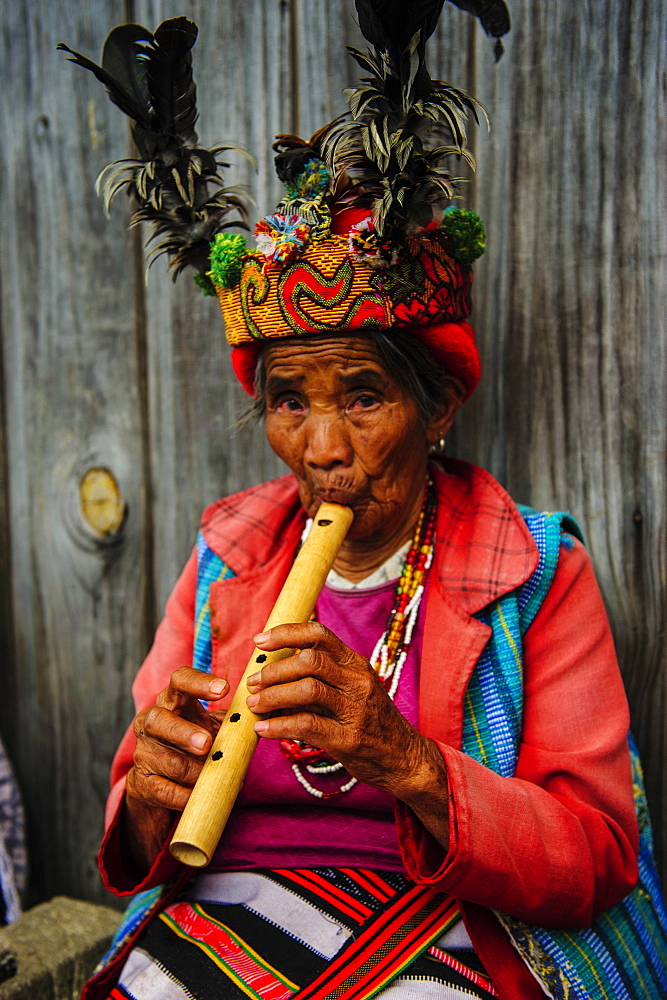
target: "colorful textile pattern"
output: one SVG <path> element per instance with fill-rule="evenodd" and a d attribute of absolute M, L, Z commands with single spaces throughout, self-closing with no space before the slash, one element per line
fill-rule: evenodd
<path fill-rule="evenodd" d="M 185 897 L 167 908 L 154 923 L 128 961 L 112 997 L 139 1000 L 182 1000 L 192 997 L 256 998 L 260 1000 L 324 1000 L 333 996 L 341 1000 L 364 1000 L 377 994 L 392 980 L 392 997 L 415 995 L 451 1000 L 466 997 L 491 997 L 496 995 L 483 971 L 466 964 L 463 953 L 451 954 L 438 945 L 430 947 L 461 917 L 456 902 L 439 893 L 415 886 L 401 874 L 354 869 L 319 868 L 211 874 L 200 877 Z M 409 974 L 401 975 L 409 964 Z"/>
<path fill-rule="evenodd" d="M 95 975 L 105 969 L 121 952 L 125 946 L 143 925 L 147 921 L 156 913 L 171 890 L 171 886 L 165 884 L 136 894 L 131 900 L 124 912 L 122 920 L 112 940 L 110 947 L 100 960 L 93 973 Z"/>
<path fill-rule="evenodd" d="M 630 738 L 636 802 L 640 828 L 639 884 L 636 889 L 586 931 L 564 932 L 530 926 L 503 913 L 496 913 L 527 965 L 555 1000 L 634 1000 L 638 998 L 667 996 L 667 919 L 652 856 L 652 839 L 639 762 Z M 522 635 L 532 621 L 553 579 L 560 545 L 571 546 L 571 534 L 580 535 L 576 524 L 561 514 L 539 514 L 522 507 L 522 512 L 540 553 L 539 566 L 517 594 L 510 593 L 477 615 L 493 627 L 493 637 L 473 676 L 465 709 L 463 751 L 505 776 L 513 774 L 521 728 Z M 469 983 L 450 993 L 456 987 L 433 985 L 433 962 L 423 954 L 392 983 L 386 994 L 395 1000 L 412 995 L 429 1000 L 493 994 L 476 993 Z M 131 996 L 177 1000 L 194 995 L 173 983 L 156 958 L 143 960 L 153 970 L 162 968 L 160 987 L 154 994 L 127 992 L 121 987 L 111 995 L 119 999 Z M 341 888 L 329 885 L 326 902 L 315 894 L 312 884 L 295 886 L 294 872 L 272 873 L 272 880 L 291 878 L 291 889 L 325 912 Z M 161 905 L 157 890 L 134 901 L 129 916 L 132 928 Z M 282 967 L 269 953 L 263 957 L 286 977 L 303 987 L 297 976 L 291 976 L 289 962 Z M 283 930 L 279 958 L 290 946 L 295 934 Z M 272 907 L 266 921 L 272 927 L 286 916 Z M 211 573 L 229 570 L 222 562 L 211 555 Z M 244 929 L 214 914 L 243 939 Z M 258 996 L 248 991 L 217 994 L 227 996 Z M 125 921 L 118 937 L 123 941 L 128 937 Z M 383 874 L 384 880 L 392 886 L 395 875 Z M 346 902 L 348 922 L 355 906 Z M 428 954 L 437 957 L 437 943 L 430 947 Z M 357 905 L 357 927 L 364 916 Z M 132 961 L 139 961 L 140 949 L 135 949 Z M 202 563 L 207 563 L 208 553 L 202 548 Z M 414 992 L 409 992 L 415 976 L 417 985 Z"/>
<path fill-rule="evenodd" d="M 639 997 L 667 996 L 667 919 L 652 852 L 652 836 L 638 754 L 630 736 L 636 805 L 640 828 L 639 883 L 623 902 L 604 913 L 592 927 L 584 931 L 555 931 L 529 925 L 505 914 L 496 913 L 521 955 L 554 1000 L 635 1000 Z M 466 699 L 463 751 L 504 776 L 511 776 L 515 769 L 521 731 L 522 673 L 521 636 L 531 623 L 554 575 L 560 544 L 571 544 L 568 535 L 561 535 L 561 527 L 580 537 L 577 523 L 564 514 L 538 514 L 528 508 L 520 508 L 540 551 L 539 567 L 517 595 L 511 593 L 476 615 L 493 628 L 493 633 L 473 675 Z"/>
<path fill-rule="evenodd" d="M 639 757 L 632 736 L 630 743 L 636 806 L 640 826 L 639 878 L 637 887 L 622 902 L 604 913 L 590 929 L 576 932 L 556 931 L 532 927 L 504 914 L 497 914 L 523 958 L 530 965 L 554 1000 L 635 1000 L 639 997 L 667 997 L 667 917 L 652 852 L 652 836 Z"/>
<path fill-rule="evenodd" d="M 327 331 L 360 329 L 370 326 L 383 329 L 421 324 L 452 323 L 465 319 L 470 313 L 471 270 L 454 259 L 450 240 L 442 231 L 431 230 L 418 237 L 407 237 L 401 258 L 396 264 L 383 270 L 374 269 L 361 255 L 351 254 L 347 236 L 337 235 L 308 245 L 297 259 L 280 266 L 259 253 L 244 255 L 240 284 L 234 288 L 215 287 L 225 321 L 228 342 L 233 345 L 271 338 L 319 333 Z"/>
<path fill-rule="evenodd" d="M 580 932 L 558 932 L 530 926 L 503 914 L 497 914 L 522 956 L 555 1000 L 632 1000 L 636 997 L 667 995 L 667 921 L 652 853 L 652 835 L 636 748 L 631 740 L 636 803 L 640 822 L 640 882 L 634 891 L 622 902 L 602 916 L 592 929 Z M 492 635 L 472 677 L 466 697 L 463 737 L 463 751 L 503 776 L 511 776 L 515 770 L 521 731 L 523 665 L 520 639 L 533 620 L 549 588 L 556 568 L 560 546 L 571 546 L 571 536 L 582 537 L 580 528 L 570 516 L 559 512 L 542 514 L 522 506 L 520 510 L 539 549 L 538 567 L 519 592 L 509 593 L 476 616 L 492 627 Z"/>
<path fill-rule="evenodd" d="M 198 571 L 195 604 L 195 618 L 193 664 L 200 670 L 210 672 L 212 659 L 211 624 L 209 597 L 210 585 L 214 582 L 232 577 L 234 573 L 207 545 L 202 532 L 200 531 L 196 542 Z"/>
<path fill-rule="evenodd" d="M 466 693 L 463 736 L 463 751 L 489 768 L 506 777 L 513 775 L 516 767 L 521 732 L 523 691 L 523 670 L 521 638 L 533 620 L 548 590 L 555 573 L 561 541 L 561 524 L 581 539 L 581 530 L 573 519 L 562 513 L 540 514 L 525 507 L 519 507 L 538 546 L 540 558 L 537 569 L 519 591 L 510 593 L 475 616 L 492 628 L 492 634 L 478 663 Z"/>

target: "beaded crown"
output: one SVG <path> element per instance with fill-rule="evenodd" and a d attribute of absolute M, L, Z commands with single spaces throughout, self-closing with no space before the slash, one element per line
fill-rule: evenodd
<path fill-rule="evenodd" d="M 381 270 L 366 251 L 370 238 L 360 252 L 356 244 L 358 229 L 352 228 L 346 235 L 332 232 L 318 239 L 303 235 L 301 245 L 282 260 L 243 248 L 238 258 L 238 277 L 232 285 L 224 276 L 228 269 L 228 238 L 222 233 L 212 247 L 211 276 L 223 315 L 230 345 L 256 345 L 264 339 L 372 328 L 379 329 L 407 328 L 416 333 L 420 327 L 432 350 L 440 344 L 442 363 L 460 377 L 470 393 L 479 378 L 479 364 L 471 327 L 461 322 L 470 314 L 471 267 L 456 257 L 456 250 L 444 227 L 405 238 L 398 258 Z M 244 361 L 251 369 L 254 362 L 237 355 L 235 362 L 238 375 L 247 386 L 249 374 L 244 376 Z M 279 245 L 283 235 L 275 228 L 269 238 Z"/>

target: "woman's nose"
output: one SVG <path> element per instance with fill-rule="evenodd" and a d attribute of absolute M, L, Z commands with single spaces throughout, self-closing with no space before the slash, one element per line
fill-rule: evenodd
<path fill-rule="evenodd" d="M 346 466 L 351 463 L 352 449 L 344 425 L 344 421 L 337 415 L 311 415 L 306 420 L 306 447 L 304 455 L 304 461 L 312 467 L 327 469 L 338 466 Z"/>

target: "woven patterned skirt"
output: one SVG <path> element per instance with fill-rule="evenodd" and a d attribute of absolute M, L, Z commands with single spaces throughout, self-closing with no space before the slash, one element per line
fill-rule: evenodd
<path fill-rule="evenodd" d="M 431 893 L 427 896 L 400 874 L 356 869 L 317 868 L 200 875 L 189 887 L 186 896 L 167 908 L 150 926 L 131 953 L 110 1000 L 286 1000 L 296 996 L 300 1000 L 363 1000 L 379 994 L 384 1000 L 458 1000 L 498 996 L 472 950 L 457 947 L 457 927 L 462 927 L 457 904 L 441 894 Z"/>

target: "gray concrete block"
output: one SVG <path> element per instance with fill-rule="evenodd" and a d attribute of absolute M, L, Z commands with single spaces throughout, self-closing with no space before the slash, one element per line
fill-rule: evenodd
<path fill-rule="evenodd" d="M 82 987 L 108 946 L 120 919 L 119 912 L 107 907 L 65 897 L 55 897 L 48 902 L 35 906 L 14 923 L 0 930 L 0 950 L 8 948 L 17 953 L 18 969 L 16 976 L 0 984 L 0 1000 L 78 1000 Z"/>

